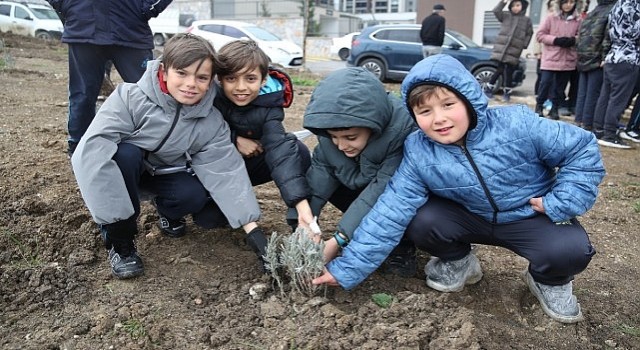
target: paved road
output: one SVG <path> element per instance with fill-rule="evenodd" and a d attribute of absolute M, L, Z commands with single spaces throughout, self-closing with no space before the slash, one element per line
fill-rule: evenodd
<path fill-rule="evenodd" d="M 345 61 L 325 59 L 317 59 L 311 58 L 306 61 L 305 65 L 307 69 L 314 73 L 325 75 L 341 68 L 347 67 Z M 536 74 L 535 70 L 536 66 L 536 61 L 530 58 L 527 62 L 527 66 L 526 77 L 522 85 L 513 90 L 513 96 L 528 96 L 534 94 L 534 86 L 536 78 Z"/>

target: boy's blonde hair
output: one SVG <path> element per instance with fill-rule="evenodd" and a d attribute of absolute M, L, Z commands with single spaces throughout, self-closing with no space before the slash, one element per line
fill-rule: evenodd
<path fill-rule="evenodd" d="M 181 69 L 189 66 L 196 62 L 200 62 L 199 67 L 206 59 L 210 59 L 213 64 L 212 76 L 214 75 L 219 64 L 213 46 L 205 39 L 196 35 L 188 33 L 179 33 L 172 37 L 166 42 L 163 54 L 161 60 L 166 70 L 170 68 Z"/>
<path fill-rule="evenodd" d="M 270 59 L 258 45 L 254 40 L 236 40 L 226 44 L 219 50 L 218 54 L 219 66 L 217 71 L 219 78 L 237 73 L 258 68 L 261 74 L 263 79 L 267 77 Z"/>

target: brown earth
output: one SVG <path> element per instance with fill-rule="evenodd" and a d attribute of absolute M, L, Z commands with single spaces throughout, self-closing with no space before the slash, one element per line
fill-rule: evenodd
<path fill-rule="evenodd" d="M 408 280 L 376 272 L 351 293 L 333 287 L 313 298 L 294 296 L 283 297 L 271 287 L 263 298 L 253 299 L 248 288 L 267 279 L 260 273 L 255 255 L 244 245 L 241 231 L 228 229 L 202 230 L 191 225 L 189 235 L 180 239 L 166 238 L 156 227 L 157 216 L 149 203 L 143 203 L 138 244 L 147 269 L 144 277 L 123 281 L 113 279 L 95 226 L 80 197 L 66 154 L 67 70 L 66 47 L 3 34 L 4 46 L 0 57 L 0 115 L 0 297 L 0 348 L 5 349 L 608 349 L 640 349 L 639 280 L 640 150 L 602 150 L 608 172 L 595 207 L 581 219 L 598 251 L 588 269 L 574 280 L 575 292 L 583 308 L 585 321 L 567 326 L 548 319 L 519 276 L 527 262 L 504 249 L 481 246 L 477 251 L 485 273 L 483 280 L 459 293 L 443 294 L 430 289 L 424 284 L 424 272 Z M 255 188 L 263 210 L 262 225 L 270 232 L 288 232 L 283 217 L 285 208 L 272 184 Z M 294 104 L 287 111 L 287 129 L 299 130 L 303 111 L 313 88 L 297 86 Z M 383 309 L 371 300 L 375 293 L 386 293 L 395 297 L 392 306 Z M 322 226 L 330 232 L 338 213 L 329 209 L 322 219 Z M 514 97 L 515 102 L 534 103 L 530 97 Z M 427 254 L 419 254 L 420 267 L 427 261 Z"/>

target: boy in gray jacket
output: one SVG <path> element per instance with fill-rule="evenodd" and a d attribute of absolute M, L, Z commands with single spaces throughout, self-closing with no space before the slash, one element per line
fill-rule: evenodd
<path fill-rule="evenodd" d="M 265 255 L 266 238 L 256 223 L 260 215 L 259 207 L 241 156 L 230 141 L 229 129 L 218 110 L 212 107 L 215 91 L 211 88 L 216 66 L 215 51 L 206 40 L 190 34 L 178 34 L 167 42 L 162 59 L 149 62 L 146 72 L 137 84 L 123 83 L 107 99 L 81 140 L 72 158 L 73 169 L 83 198 L 95 222 L 99 225 L 109 256 L 113 276 L 120 279 L 131 278 L 143 274 L 144 268 L 134 243 L 140 209 L 139 190 L 143 188 L 155 194 L 154 202 L 159 211 L 177 218 L 190 213 L 198 225 L 208 229 L 221 225 L 211 214 L 213 208 L 219 206 L 232 228 L 242 227 L 248 233 L 247 242 L 259 256 Z"/>

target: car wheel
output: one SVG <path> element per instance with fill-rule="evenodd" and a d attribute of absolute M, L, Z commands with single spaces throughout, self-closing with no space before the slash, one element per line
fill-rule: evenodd
<path fill-rule="evenodd" d="M 381 81 L 385 80 L 386 73 L 386 69 L 383 63 L 379 59 L 371 58 L 367 58 L 360 63 L 360 67 L 364 68 L 372 73 Z"/>
<path fill-rule="evenodd" d="M 153 37 L 153 41 L 155 46 L 163 46 L 165 42 L 165 39 L 163 35 L 159 33 L 155 33 Z"/>
<path fill-rule="evenodd" d="M 496 70 L 494 67 L 488 66 L 478 68 L 472 72 L 475 78 L 482 87 L 484 92 L 487 85 L 490 81 L 492 77 Z M 495 87 L 493 88 L 493 92 L 496 92 L 501 85 L 502 87 L 502 77 L 499 77 L 495 84 Z"/>
<path fill-rule="evenodd" d="M 53 37 L 49 32 L 45 31 L 40 31 L 36 33 L 36 38 L 43 40 L 48 42 L 53 40 Z"/>
<path fill-rule="evenodd" d="M 339 58 L 344 61 L 346 61 L 349 56 L 350 52 L 351 51 L 347 48 L 341 48 L 338 53 Z"/>

